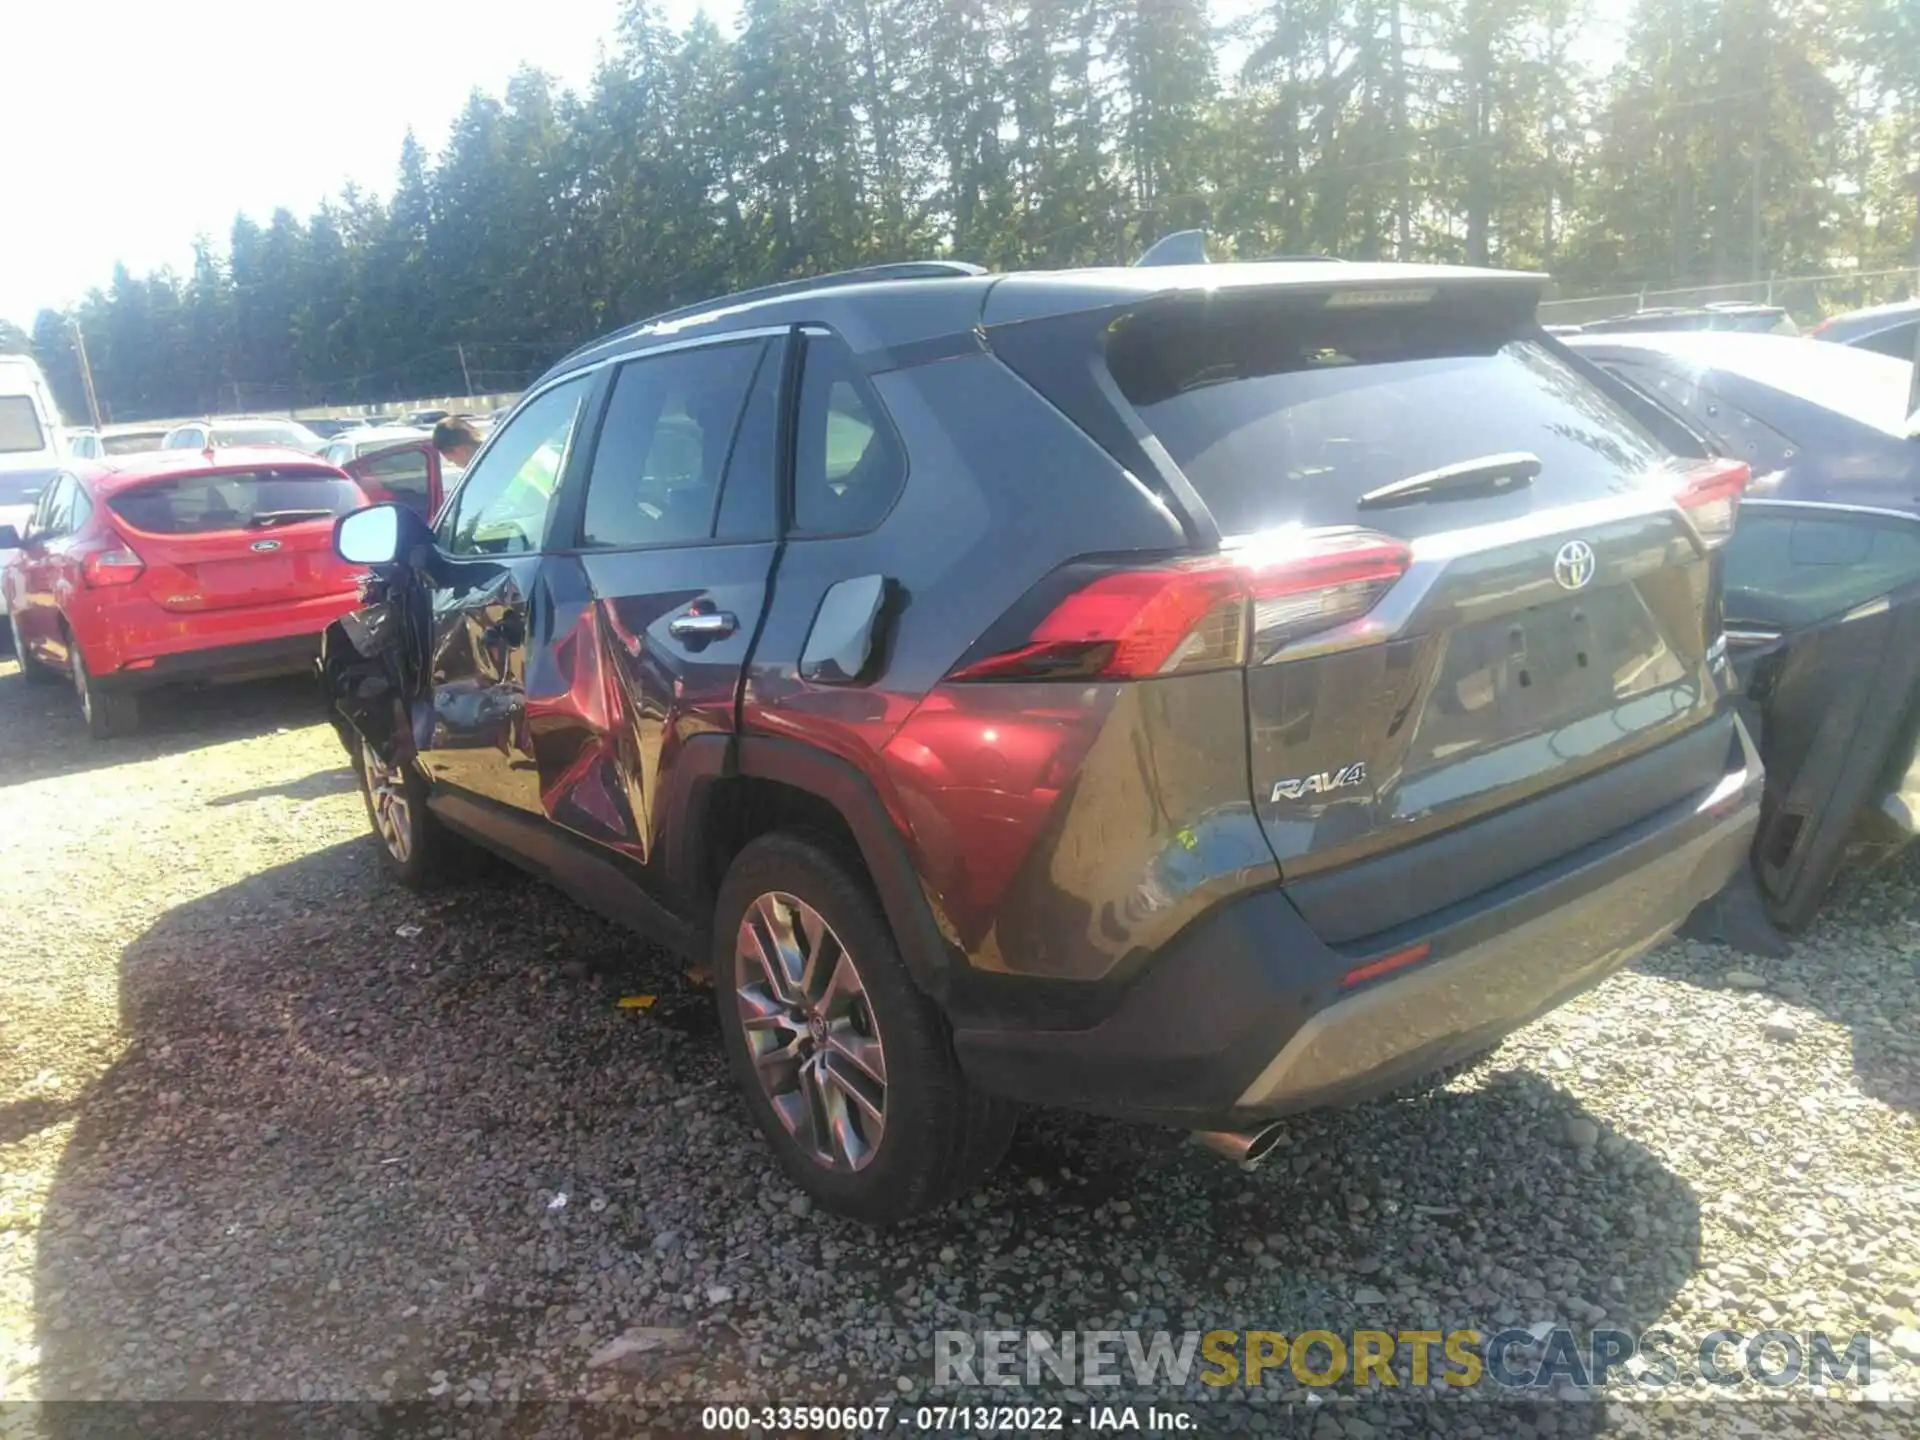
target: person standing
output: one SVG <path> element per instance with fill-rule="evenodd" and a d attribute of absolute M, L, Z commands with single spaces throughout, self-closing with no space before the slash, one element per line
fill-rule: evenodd
<path fill-rule="evenodd" d="M 433 429 L 431 443 L 442 460 L 442 493 L 450 492 L 479 448 L 482 439 L 472 422 L 462 417 L 451 416 L 439 421 Z"/>

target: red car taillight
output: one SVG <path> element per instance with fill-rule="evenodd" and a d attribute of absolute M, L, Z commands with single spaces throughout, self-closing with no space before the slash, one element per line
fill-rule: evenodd
<path fill-rule="evenodd" d="M 146 568 L 143 559 L 126 544 L 116 544 L 87 554 L 82 561 L 82 575 L 86 584 L 93 587 L 108 587 L 128 584 L 139 578 Z"/>
<path fill-rule="evenodd" d="M 1406 571 L 1412 554 L 1404 543 L 1373 531 L 1346 527 L 1316 530 L 1294 529 L 1251 541 L 1222 554 L 1100 574 L 1059 601 L 1023 640 L 989 655 L 964 661 L 951 676 L 954 680 L 1063 679 L 1127 679 L 1228 668 L 1267 656 L 1285 644 L 1366 614 Z"/>
<path fill-rule="evenodd" d="M 1712 459 L 1694 466 L 1681 475 L 1675 497 L 1707 548 L 1715 548 L 1725 543 L 1732 535 L 1739 499 L 1751 479 L 1750 467 L 1744 462 L 1728 459 Z"/>

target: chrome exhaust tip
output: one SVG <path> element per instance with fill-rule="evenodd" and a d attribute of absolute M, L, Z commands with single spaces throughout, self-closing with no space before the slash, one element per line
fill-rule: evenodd
<path fill-rule="evenodd" d="M 1283 1121 L 1270 1121 L 1248 1130 L 1192 1131 L 1192 1138 L 1201 1145 L 1230 1160 L 1249 1167 L 1257 1166 L 1279 1143 L 1284 1134 Z"/>

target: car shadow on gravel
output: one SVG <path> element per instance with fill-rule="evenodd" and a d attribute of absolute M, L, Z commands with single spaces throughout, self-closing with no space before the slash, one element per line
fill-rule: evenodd
<path fill-rule="evenodd" d="M 14 738 L 0 772 L 0 787 L 182 754 L 213 744 L 314 724 L 326 718 L 312 680 L 300 677 L 218 686 L 156 690 L 141 696 L 140 727 L 134 734 L 100 742 L 87 735 L 72 688 L 63 681 L 44 685 L 27 682 L 11 661 L 0 663 L 0 730 Z"/>
<path fill-rule="evenodd" d="M 447 1397 L 842 1400 L 929 1393 L 935 1329 L 1482 1329 L 1547 1321 L 1641 1329 L 1658 1317 L 1699 1260 L 1696 1198 L 1647 1151 L 1579 1111 L 1566 1094 L 1523 1072 L 1288 1123 L 1286 1142 L 1262 1170 L 1246 1173 L 1168 1133 L 1059 1113 L 1030 1117 L 1006 1162 L 977 1197 L 885 1234 L 815 1213 L 779 1174 L 732 1091 L 701 993 L 673 959 L 531 882 L 487 878 L 423 900 L 389 885 L 368 840 L 323 850 L 173 909 L 123 951 L 119 1001 L 127 1052 L 85 1096 L 38 1228 L 36 1290 L 41 1398 L 370 1400 Z M 639 1334 L 630 1356 L 590 1367 L 612 1338 Z M 1559 1433 L 1581 1433 L 1590 1407 L 1566 1407 Z"/>
<path fill-rule="evenodd" d="M 1790 938 L 1790 954 L 1779 958 L 1747 955 L 1717 944 L 1667 944 L 1638 962 L 1643 971 L 1700 986 L 1755 991 L 1767 1005 L 1755 1018 L 1771 1043 L 1784 1046 L 1806 1044 L 1805 1025 L 1793 1012 L 1811 1010 L 1848 1030 L 1855 1083 L 1862 1094 L 1910 1114 L 1920 1113 L 1920 845 L 1885 866 L 1844 870 L 1814 921 L 1803 933 Z"/>

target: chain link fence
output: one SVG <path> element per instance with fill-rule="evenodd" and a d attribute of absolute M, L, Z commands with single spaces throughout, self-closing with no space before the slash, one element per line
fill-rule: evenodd
<path fill-rule="evenodd" d="M 1598 296 L 1553 299 L 1539 306 L 1540 319 L 1547 324 L 1581 324 L 1654 308 L 1695 308 L 1718 304 L 1746 303 L 1782 306 L 1802 328 L 1831 315 L 1869 306 L 1920 297 L 1920 269 L 1905 268 L 1874 271 L 1842 271 L 1813 276 L 1773 277 L 1766 280 L 1668 289 L 1644 289 Z"/>

